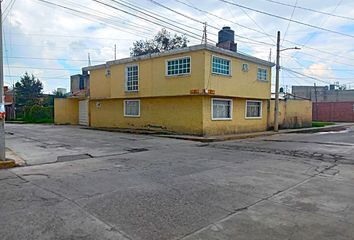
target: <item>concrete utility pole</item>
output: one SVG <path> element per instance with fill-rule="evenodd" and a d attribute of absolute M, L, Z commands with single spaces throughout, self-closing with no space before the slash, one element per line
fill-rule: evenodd
<path fill-rule="evenodd" d="M 1 7 L 2 3 L 2 0 L 0 2 L 0 115 L 2 111 L 5 112 L 5 108 L 4 89 L 3 68 L 3 54 L 2 35 L 2 11 Z M 0 161 L 5 161 L 5 130 L 4 128 L 5 118 L 0 117 Z"/>
<path fill-rule="evenodd" d="M 275 94 L 275 99 L 274 116 L 274 131 L 278 132 L 278 128 L 279 106 L 279 82 L 280 60 L 280 31 L 278 31 L 277 34 L 277 42 L 276 61 L 276 75 Z"/>
<path fill-rule="evenodd" d="M 114 60 L 116 60 L 116 55 L 117 57 L 116 52 L 117 54 L 116 47 L 116 43 L 114 46 Z"/>
<path fill-rule="evenodd" d="M 276 62 L 276 75 L 275 98 L 274 117 L 274 131 L 277 132 L 278 132 L 279 124 L 279 119 L 278 121 L 279 115 L 279 81 L 280 63 L 280 52 L 283 51 L 294 49 L 295 50 L 300 50 L 300 48 L 296 47 L 281 49 L 280 48 L 280 31 L 278 31 L 277 34 L 277 43 Z"/>

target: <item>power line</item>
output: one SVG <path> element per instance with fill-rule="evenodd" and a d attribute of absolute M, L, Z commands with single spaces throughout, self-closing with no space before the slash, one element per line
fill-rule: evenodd
<path fill-rule="evenodd" d="M 11 68 L 29 69 L 34 69 L 49 70 L 54 70 L 69 71 L 81 71 L 81 69 L 77 69 L 65 68 L 48 68 L 40 67 L 24 66 L 8 66 Z"/>
<path fill-rule="evenodd" d="M 294 8 L 296 8 L 309 11 L 318 13 L 334 17 L 350 20 L 354 20 L 354 18 L 346 16 L 343 16 L 331 13 L 321 11 L 313 9 L 290 4 L 276 1 L 272 0 L 263 0 L 266 1 L 271 2 L 277 4 Z"/>
<path fill-rule="evenodd" d="M 104 2 L 102 2 L 98 0 L 91 0 L 93 1 L 101 4 L 114 9 L 121 12 L 125 13 L 132 16 L 137 17 L 146 21 L 162 27 L 166 27 L 166 25 L 161 24 L 149 19 L 135 14 L 125 10 L 111 5 Z M 185 31 L 190 33 L 191 34 L 186 34 L 186 33 L 180 30 L 177 30 L 170 27 L 167 27 L 168 28 L 173 30 L 182 34 L 188 35 L 188 36 L 196 39 L 199 40 L 199 35 L 194 33 L 195 32 L 186 31 L 185 29 Z M 181 28 L 173 24 L 168 23 L 168 24 L 177 28 L 178 29 L 180 29 Z M 40 0 L 42 1 L 44 0 Z M 161 19 L 160 21 L 162 21 Z"/>
<path fill-rule="evenodd" d="M 281 45 L 282 47 L 287 33 L 290 26 L 291 21 L 289 21 L 287 27 L 285 31 Z M 295 12 L 296 6 L 298 2 L 298 0 L 295 0 L 295 5 L 293 9 L 291 14 L 290 19 L 292 19 Z"/>
<path fill-rule="evenodd" d="M 72 61 L 87 62 L 87 59 L 83 60 L 85 59 L 75 59 L 59 58 L 47 58 L 35 57 L 19 56 L 12 56 L 7 58 L 16 59 L 26 59 L 41 60 L 45 60 L 62 61 Z M 104 62 L 107 60 L 94 60 L 96 61 L 91 61 L 94 62 Z"/>
<path fill-rule="evenodd" d="M 328 82 L 323 80 L 316 77 L 310 76 L 296 71 L 283 67 L 280 68 L 286 71 L 292 72 L 292 73 L 300 75 L 314 80 L 328 84 L 331 84 Z"/>
<path fill-rule="evenodd" d="M 148 0 L 151 2 L 161 7 L 169 10 L 170 11 L 187 18 L 196 22 L 204 24 L 205 23 L 199 20 L 182 13 L 179 12 L 175 10 L 160 3 L 153 0 Z M 260 43 L 267 45 L 274 46 L 274 44 L 270 44 L 265 42 L 254 40 L 246 37 L 240 36 L 235 34 L 235 36 L 242 38 L 247 39 L 253 42 Z M 214 29 L 219 30 L 221 30 L 217 27 L 209 24 L 206 25 Z"/>
<path fill-rule="evenodd" d="M 245 6 L 235 3 L 224 0 L 218 0 L 222 2 L 223 2 L 242 8 L 250 10 L 256 12 L 266 15 L 276 18 L 284 20 L 289 21 L 302 25 L 317 29 L 328 32 L 344 36 L 354 38 L 354 36 L 352 35 L 325 28 L 318 26 L 313 25 L 308 23 L 306 23 L 292 19 L 284 17 L 274 14 L 263 11 Z"/>

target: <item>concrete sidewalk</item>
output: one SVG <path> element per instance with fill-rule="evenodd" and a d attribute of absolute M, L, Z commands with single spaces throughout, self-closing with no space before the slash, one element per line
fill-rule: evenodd
<path fill-rule="evenodd" d="M 339 124 L 322 127 L 301 128 L 299 129 L 287 129 L 279 130 L 279 132 L 268 131 L 249 133 L 234 134 L 215 136 L 204 136 L 182 135 L 177 135 L 161 134 L 157 136 L 177 139 L 194 141 L 205 142 L 214 142 L 232 140 L 259 137 L 269 136 L 277 134 L 296 133 L 309 133 L 322 132 L 337 131 L 341 131 L 346 129 L 354 125 L 354 123 L 337 123 Z"/>

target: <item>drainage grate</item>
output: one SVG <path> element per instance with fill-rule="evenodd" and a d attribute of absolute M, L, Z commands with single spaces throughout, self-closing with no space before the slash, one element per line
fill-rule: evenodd
<path fill-rule="evenodd" d="M 78 154 L 76 155 L 72 155 L 58 156 L 57 158 L 57 162 L 62 162 L 78 160 L 84 159 L 93 158 L 93 156 L 89 154 Z"/>

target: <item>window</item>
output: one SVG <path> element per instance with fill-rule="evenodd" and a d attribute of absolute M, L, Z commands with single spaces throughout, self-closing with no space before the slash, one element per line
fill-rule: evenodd
<path fill-rule="evenodd" d="M 232 100 L 230 99 L 212 99 L 212 120 L 231 120 L 232 118 Z"/>
<path fill-rule="evenodd" d="M 263 68 L 258 68 L 257 77 L 258 80 L 263 81 L 267 81 L 267 69 Z"/>
<path fill-rule="evenodd" d="M 217 74 L 226 75 L 230 75 L 230 60 L 217 57 L 213 56 L 212 59 L 212 73 Z"/>
<path fill-rule="evenodd" d="M 190 66 L 191 60 L 191 58 L 190 57 L 186 57 L 182 58 L 169 60 L 167 62 L 167 72 L 166 70 L 167 76 L 182 75 L 189 74 L 191 70 L 191 64 Z"/>
<path fill-rule="evenodd" d="M 132 65 L 126 67 L 126 91 L 138 91 L 139 89 L 139 72 L 138 65 Z"/>
<path fill-rule="evenodd" d="M 246 101 L 246 118 L 261 118 L 262 108 L 262 102 L 260 101 Z"/>
<path fill-rule="evenodd" d="M 242 64 L 242 71 L 244 72 L 248 72 L 249 68 L 249 65 L 247 63 L 243 63 L 245 64 Z"/>
<path fill-rule="evenodd" d="M 140 115 L 140 100 L 124 100 L 124 116 L 131 117 L 139 117 Z"/>

